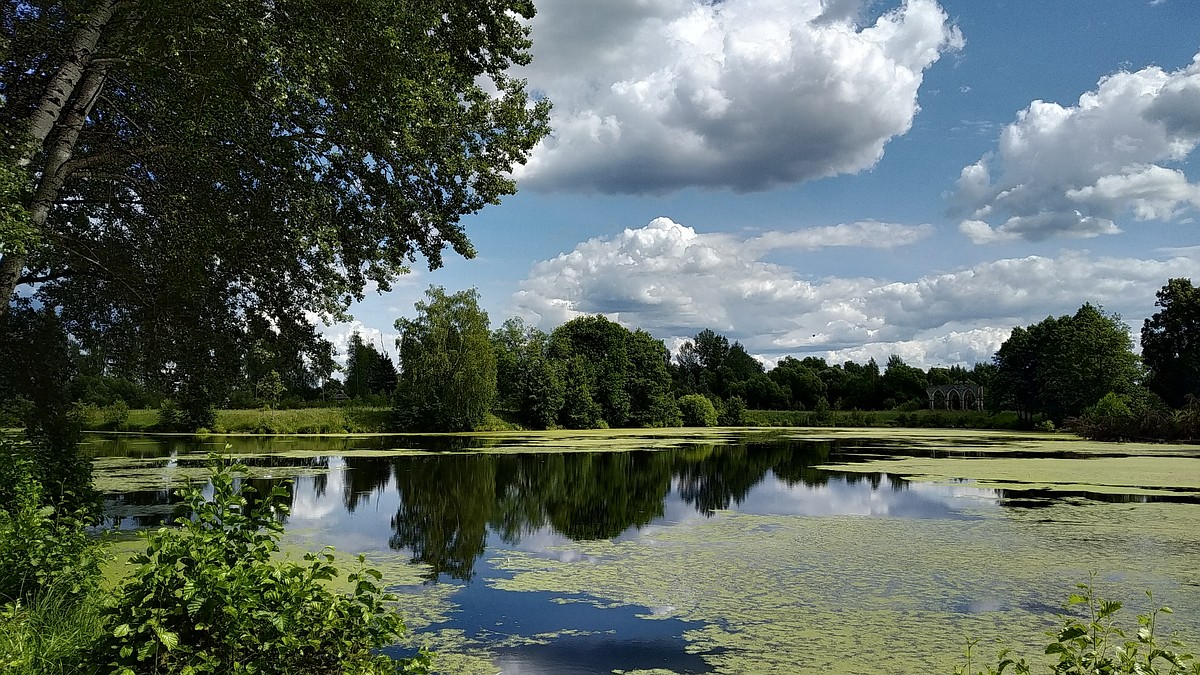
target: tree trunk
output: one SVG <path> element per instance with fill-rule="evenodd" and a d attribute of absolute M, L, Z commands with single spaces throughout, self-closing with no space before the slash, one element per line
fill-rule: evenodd
<path fill-rule="evenodd" d="M 111 20 L 118 5 L 118 0 L 100 0 L 95 9 L 75 34 L 65 63 L 51 79 L 37 106 L 29 118 L 27 129 L 28 136 L 25 140 L 27 144 L 18 161 L 20 166 L 27 166 L 40 151 L 46 139 L 61 116 L 63 110 L 72 98 L 76 87 L 83 76 L 107 25 Z"/>
<path fill-rule="evenodd" d="M 29 208 L 31 224 L 39 231 L 43 230 L 49 213 L 67 177 L 65 165 L 70 158 L 87 118 L 99 97 L 107 75 L 107 67 L 89 70 L 89 65 L 106 27 L 113 17 L 120 0 L 101 0 L 75 34 L 65 63 L 52 78 L 27 123 L 26 145 L 17 160 L 17 166 L 26 167 L 45 149 L 46 142 L 54 130 L 58 131 L 38 173 L 40 180 Z M 0 318 L 7 313 L 26 260 L 25 253 L 9 253 L 0 262 Z"/>

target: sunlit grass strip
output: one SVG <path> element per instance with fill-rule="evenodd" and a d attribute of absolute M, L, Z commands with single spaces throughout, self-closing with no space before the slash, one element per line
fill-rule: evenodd
<path fill-rule="evenodd" d="M 0 673 L 7 675 L 74 675 L 92 671 L 86 667 L 87 652 L 102 630 L 102 622 L 99 612 L 100 599 L 95 596 L 80 597 L 51 588 L 24 604 L 10 604 L 0 609 Z"/>

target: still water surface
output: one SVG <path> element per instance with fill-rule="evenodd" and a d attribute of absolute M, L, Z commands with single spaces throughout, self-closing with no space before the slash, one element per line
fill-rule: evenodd
<path fill-rule="evenodd" d="M 90 436 L 110 525 L 129 531 L 169 521 L 180 481 L 203 479 L 205 454 L 231 443 L 259 492 L 287 484 L 291 511 L 286 523 L 288 544 L 367 554 L 403 598 L 414 642 L 440 651 L 446 673 L 949 672 L 966 636 L 1007 638 L 1036 645 L 1067 592 L 1094 572 L 1103 591 L 1134 597 L 1147 588 L 1180 611 L 1178 626 L 1194 637 L 1200 608 L 1199 490 L 1182 487 L 1159 493 L 1103 486 L 1006 483 L 1003 489 L 955 479 L 909 480 L 885 471 L 855 469 L 863 462 L 909 457 L 946 460 L 1013 458 L 1034 467 L 1045 458 L 1098 462 L 1105 453 L 1052 443 L 1031 449 L 1001 435 L 840 435 L 834 438 L 748 432 L 672 436 L 616 432 L 557 436 L 267 438 Z M 1166 460 L 1193 472 L 1200 459 L 1182 453 Z"/>

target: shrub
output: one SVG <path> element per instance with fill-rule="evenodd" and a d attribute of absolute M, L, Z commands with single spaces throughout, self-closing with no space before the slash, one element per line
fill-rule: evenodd
<path fill-rule="evenodd" d="M 31 417 L 34 405 L 32 401 L 18 394 L 0 401 L 0 428 L 20 428 L 26 426 L 27 420 Z"/>
<path fill-rule="evenodd" d="M 399 617 L 384 604 L 396 599 L 380 592 L 380 572 L 362 567 L 347 576 L 354 591 L 350 594 L 335 594 L 326 583 L 340 574 L 330 550 L 304 556 L 304 563 L 271 560 L 283 529 L 275 515 L 287 513 L 285 488 L 277 487 L 263 498 L 249 501 L 250 486 L 235 487 L 234 473 L 245 469 L 211 457 L 213 497 L 207 500 L 197 485 L 180 492 L 192 515 L 179 521 L 179 529 L 165 528 L 146 534 L 147 551 L 131 560 L 139 566 L 119 590 L 116 601 L 106 611 L 109 625 L 98 649 L 114 671 L 123 675 L 146 673 L 282 674 L 287 673 L 393 673 L 399 664 L 410 672 L 424 672 L 423 657 L 401 664 L 371 651 L 393 642 L 405 629 Z"/>
<path fill-rule="evenodd" d="M 1163 606 L 1137 616 L 1137 630 L 1131 635 L 1117 623 L 1117 615 L 1123 606 L 1121 602 L 1099 598 L 1091 584 L 1077 584 L 1081 592 L 1068 597 L 1067 610 L 1082 606 L 1083 616 L 1064 616 L 1061 629 L 1050 634 L 1054 639 L 1043 652 L 1058 660 L 1048 671 L 1056 675 L 1200 675 L 1200 664 L 1192 654 L 1182 651 L 1186 647 L 1174 638 L 1165 641 L 1156 633 L 1158 615 L 1172 613 L 1171 608 Z M 955 668 L 955 675 L 1000 675 L 1011 667 L 1014 675 L 1028 675 L 1034 671 L 1025 659 L 1012 659 L 1010 650 L 1002 650 L 995 667 L 988 665 L 982 670 L 974 671 L 971 660 L 974 641 L 969 641 L 966 652 L 966 665 Z M 1147 591 L 1147 596 L 1153 604 L 1153 596 Z"/>
<path fill-rule="evenodd" d="M 166 398 L 161 403 L 158 412 L 156 426 L 162 430 L 174 430 L 179 429 L 182 425 L 182 413 L 176 403 L 172 399 Z"/>
<path fill-rule="evenodd" d="M 719 423 L 724 426 L 743 426 L 746 422 L 745 418 L 747 407 L 745 400 L 738 396 L 732 396 L 726 403 L 718 419 Z"/>
<path fill-rule="evenodd" d="M 130 413 L 128 405 L 122 399 L 117 399 L 113 404 L 105 408 L 102 413 L 103 425 L 107 428 L 118 431 L 124 431 L 128 429 L 128 425 Z"/>
<path fill-rule="evenodd" d="M 707 427 L 716 426 L 718 422 L 718 416 L 715 408 L 708 398 L 699 394 L 688 394 L 678 399 L 678 405 L 684 426 L 693 427 Z"/>
<path fill-rule="evenodd" d="M 44 504 L 43 487 L 36 477 L 34 464 L 23 451 L 30 445 L 6 439 L 0 441 L 0 603 L 31 598 L 50 586 L 56 586 L 63 592 L 80 596 L 91 589 L 98 578 L 101 552 L 98 543 L 84 530 L 89 517 L 86 510 L 73 511 L 66 501 L 54 505 Z"/>

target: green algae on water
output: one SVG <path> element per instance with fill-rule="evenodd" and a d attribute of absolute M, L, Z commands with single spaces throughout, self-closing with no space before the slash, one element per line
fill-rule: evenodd
<path fill-rule="evenodd" d="M 493 562 L 512 576 L 488 582 L 511 592 L 534 591 L 594 598 L 598 608 L 618 604 L 646 608 L 645 616 L 678 618 L 698 625 L 684 634 L 689 650 L 702 656 L 718 673 L 800 672 L 865 673 L 951 672 L 966 637 L 1006 637 L 1028 654 L 1039 654 L 1044 631 L 1056 624 L 1052 606 L 1092 571 L 1134 596 L 1148 588 L 1180 610 L 1180 625 L 1195 636 L 1200 609 L 1193 564 L 1200 552 L 1192 534 L 1200 520 L 1200 507 L 1170 505 L 1187 513 L 1168 526 L 1146 529 L 1162 511 L 1142 513 L 1116 505 L 1095 504 L 1088 520 L 1107 519 L 1110 526 L 1097 531 L 1021 516 L 993 515 L 965 521 L 844 517 L 756 516 L 726 511 L 705 522 L 648 529 L 634 540 L 572 543 L 574 563 L 511 550 Z"/>

